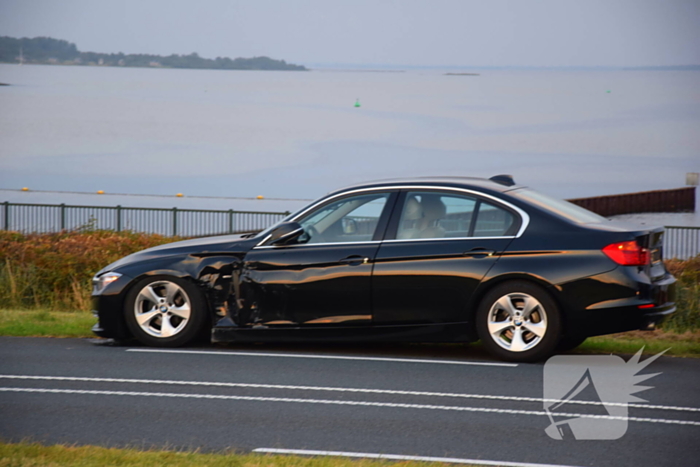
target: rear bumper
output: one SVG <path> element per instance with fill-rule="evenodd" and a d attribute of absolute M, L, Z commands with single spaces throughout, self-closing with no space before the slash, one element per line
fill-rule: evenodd
<path fill-rule="evenodd" d="M 567 325 L 571 334 L 593 336 L 637 330 L 651 330 L 676 311 L 676 280 L 669 273 L 655 281 L 650 281 L 633 268 L 619 268 L 606 274 L 587 279 L 606 283 L 604 296 L 598 296 L 596 301 L 581 304 L 571 307 L 567 317 Z"/>
<path fill-rule="evenodd" d="M 665 310 L 647 314 L 642 316 L 642 326 L 638 329 L 645 330 L 650 330 L 654 328 L 661 323 L 670 315 L 676 311 L 675 303 L 672 307 Z"/>
<path fill-rule="evenodd" d="M 636 307 L 628 307 L 613 309 L 599 310 L 587 314 L 589 324 L 581 326 L 580 332 L 588 336 L 592 336 L 610 334 L 635 330 L 652 330 L 661 323 L 676 310 L 675 304 L 671 303 L 667 303 L 662 306 L 641 310 Z"/>

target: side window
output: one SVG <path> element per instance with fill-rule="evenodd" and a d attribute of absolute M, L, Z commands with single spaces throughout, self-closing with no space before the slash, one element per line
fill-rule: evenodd
<path fill-rule="evenodd" d="M 298 243 L 310 244 L 321 243 L 356 242 L 368 241 L 372 240 L 382 212 L 389 197 L 388 193 L 360 195 L 346 198 L 331 203 L 315 210 L 298 220 L 304 230 L 304 234 L 299 238 Z"/>
<path fill-rule="evenodd" d="M 510 231 L 514 224 L 515 218 L 513 214 L 501 208 L 489 203 L 481 201 L 473 234 L 474 237 L 493 237 L 511 235 L 515 234 Z"/>
<path fill-rule="evenodd" d="M 415 192 L 407 192 L 397 231 L 397 239 L 461 238 L 470 237 L 494 237 L 514 235 L 517 219 L 511 212 L 494 204 L 467 195 L 449 194 L 434 192 Z"/>
<path fill-rule="evenodd" d="M 468 237 L 472 218 L 477 199 L 466 196 L 428 192 L 408 192 L 405 201 L 397 233 L 397 239 L 415 239 L 461 237 Z"/>

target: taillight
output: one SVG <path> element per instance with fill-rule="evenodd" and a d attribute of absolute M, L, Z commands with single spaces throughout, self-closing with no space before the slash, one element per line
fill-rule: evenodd
<path fill-rule="evenodd" d="M 649 249 L 641 247 L 636 241 L 625 241 L 627 242 L 614 243 L 603 248 L 602 251 L 611 259 L 619 265 L 628 266 L 643 266 L 650 263 L 651 254 Z"/>

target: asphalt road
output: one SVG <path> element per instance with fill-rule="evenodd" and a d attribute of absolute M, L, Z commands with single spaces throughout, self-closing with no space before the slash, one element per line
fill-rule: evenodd
<path fill-rule="evenodd" d="M 700 360 L 661 357 L 646 368 L 642 373 L 662 373 L 642 384 L 654 387 L 637 395 L 649 401 L 630 408 L 627 432 L 619 440 L 551 440 L 544 430 L 551 423 L 543 407 L 543 364 L 504 365 L 466 346 L 245 346 L 193 347 L 167 352 L 137 346 L 127 347 L 96 345 L 87 339 L 0 338 L 0 438 L 14 442 L 27 438 L 47 443 L 67 443 L 146 447 L 174 447 L 245 451 L 274 448 L 441 457 L 504 462 L 583 466 L 621 466 L 700 465 Z M 606 414 L 602 406 L 567 404 L 567 413 Z"/>

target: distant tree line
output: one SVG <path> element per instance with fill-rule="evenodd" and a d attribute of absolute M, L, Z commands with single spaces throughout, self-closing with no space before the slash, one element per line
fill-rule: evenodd
<path fill-rule="evenodd" d="M 166 56 L 143 54 L 111 54 L 91 52 L 80 52 L 74 44 L 64 40 L 60 40 L 47 37 L 23 38 L 14 38 L 6 36 L 0 36 L 0 62 L 9 63 L 20 63 L 79 65 L 119 66 L 130 67 L 153 67 L 240 70 L 283 70 L 306 71 L 305 66 L 289 64 L 282 60 L 276 60 L 265 56 L 250 58 L 238 58 L 218 57 L 214 60 L 201 57 L 196 53 L 185 55 L 174 54 Z"/>

